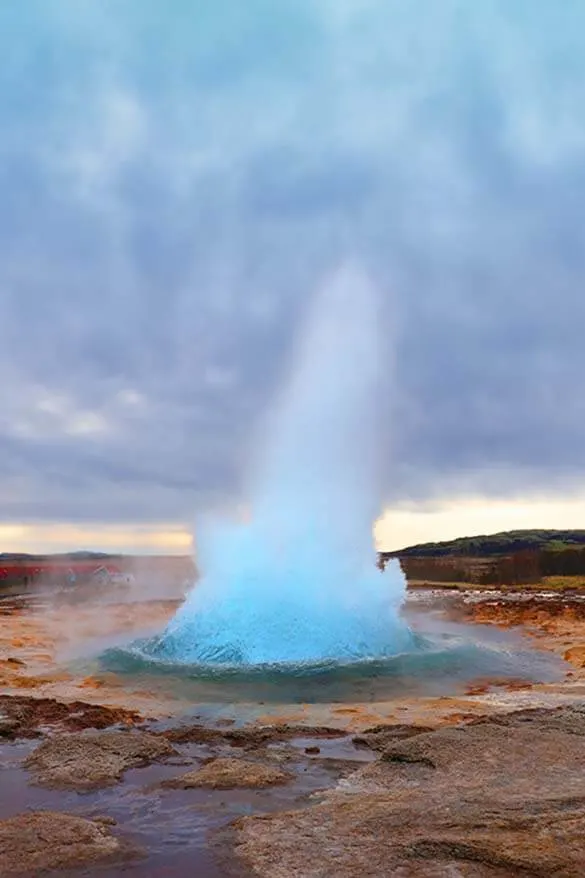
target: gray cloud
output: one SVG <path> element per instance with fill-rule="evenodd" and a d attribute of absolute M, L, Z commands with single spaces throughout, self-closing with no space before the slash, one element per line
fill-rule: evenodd
<path fill-rule="evenodd" d="M 580 485 L 585 458 L 585 419 L 578 380 L 584 369 L 584 182 L 585 12 L 577 1 L 554 7 L 524 2 L 403 2 L 342 0 L 247 4 L 179 2 L 170 9 L 142 0 L 98 4 L 56 0 L 0 10 L 0 26 L 11 38 L 0 64 L 0 187 L 0 365 L 3 377 L 0 414 L 0 501 L 4 518 L 188 519 L 197 507 L 237 495 L 255 428 L 280 384 L 292 342 L 313 289 L 348 255 L 364 264 L 385 298 L 388 375 L 384 401 L 390 417 L 384 482 L 388 499 L 423 498 L 459 489 L 504 493 Z"/>

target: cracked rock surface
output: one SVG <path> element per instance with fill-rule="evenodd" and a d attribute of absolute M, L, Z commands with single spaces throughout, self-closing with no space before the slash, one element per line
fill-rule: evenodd
<path fill-rule="evenodd" d="M 246 760 L 241 758 L 218 758 L 210 761 L 202 767 L 166 782 L 162 785 L 168 787 L 185 789 L 194 788 L 228 789 L 243 788 L 263 788 L 287 783 L 293 780 L 293 775 L 276 767 Z"/>
<path fill-rule="evenodd" d="M 85 819 L 71 814 L 46 811 L 25 813 L 0 822 L 0 875 L 14 875 L 29 876 L 42 874 L 47 871 L 97 864 L 127 856 L 129 851 L 121 841 L 114 837 L 105 821 Z"/>
<path fill-rule="evenodd" d="M 236 824 L 235 841 L 238 854 L 255 875 L 276 878 L 373 878 L 389 874 L 398 878 L 501 878 L 515 876 L 546 878 L 582 878 L 585 871 L 585 708 L 568 707 L 555 710 L 533 710 L 477 721 L 465 726 L 443 728 L 406 738 L 389 735 L 378 760 L 350 775 L 333 791 L 324 795 L 322 803 L 301 810 L 240 819 Z M 376 730 L 375 748 L 382 744 L 382 733 Z"/>
<path fill-rule="evenodd" d="M 125 770 L 148 765 L 160 759 L 176 755 L 176 751 L 166 739 L 149 733 L 125 731 L 105 731 L 54 736 L 46 740 L 30 754 L 24 762 L 24 766 L 32 773 L 34 782 L 41 786 L 64 789 L 87 790 L 113 785 L 120 780 Z"/>

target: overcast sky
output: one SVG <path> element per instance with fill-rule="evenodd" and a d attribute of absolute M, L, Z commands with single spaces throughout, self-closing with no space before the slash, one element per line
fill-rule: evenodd
<path fill-rule="evenodd" d="M 388 506 L 414 509 L 472 498 L 527 504 L 532 496 L 569 499 L 585 491 L 585 401 L 580 385 L 585 366 L 585 4 L 578 0 L 215 0 L 27 0 L 0 3 L 0 522 L 9 523 L 188 527 L 196 511 L 213 503 L 240 503 L 241 480 L 255 427 L 277 392 L 288 352 L 314 290 L 348 257 L 362 266 L 383 296 L 388 378 L 383 403 L 390 416 L 380 476 Z"/>

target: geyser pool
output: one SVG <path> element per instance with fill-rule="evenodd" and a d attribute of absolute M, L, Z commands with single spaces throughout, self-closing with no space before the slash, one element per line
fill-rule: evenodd
<path fill-rule="evenodd" d="M 379 429 L 380 396 L 383 392 L 380 325 L 375 289 L 358 269 L 347 266 L 317 293 L 297 346 L 288 384 L 270 419 L 252 479 L 250 520 L 240 524 L 208 523 L 198 530 L 199 563 L 203 576 L 162 635 L 148 646 L 153 657 L 178 663 L 241 666 L 294 664 L 379 659 L 405 652 L 415 646 L 415 639 L 399 613 L 406 583 L 397 562 L 382 573 L 376 568 L 371 527 L 381 508 L 378 450 L 385 444 Z"/>
<path fill-rule="evenodd" d="M 518 633 L 487 626 L 449 621 L 443 613 L 449 610 L 451 595 L 433 596 L 435 610 L 440 607 L 440 618 L 435 618 L 433 609 L 427 605 L 428 594 L 415 592 L 411 594 L 405 608 L 406 617 L 415 633 L 413 645 L 401 654 L 375 659 L 331 659 L 327 661 L 264 665 L 225 665 L 202 662 L 178 662 L 153 649 L 153 639 L 142 638 L 128 645 L 119 645 L 100 653 L 98 673 L 118 674 L 134 692 L 145 689 L 151 697 L 158 693 L 165 698 L 171 697 L 186 705 L 196 705 L 197 716 L 211 719 L 227 715 L 238 722 L 267 714 L 267 705 L 279 705 L 280 716 L 292 705 L 315 705 L 379 703 L 407 698 L 463 694 L 469 684 L 510 681 L 527 683 L 554 682 L 563 678 L 567 668 L 555 655 L 532 649 L 530 643 Z M 85 675 L 96 674 L 96 667 L 85 660 L 75 670 Z"/>

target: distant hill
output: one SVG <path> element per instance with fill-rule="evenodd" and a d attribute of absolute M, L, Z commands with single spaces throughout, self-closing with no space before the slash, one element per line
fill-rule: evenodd
<path fill-rule="evenodd" d="M 391 552 L 381 552 L 382 557 L 447 557 L 452 556 L 485 557 L 513 554 L 530 550 L 561 551 L 585 546 L 585 530 L 567 530 L 537 529 L 535 530 L 521 530 L 502 532 L 490 535 L 480 535 L 441 542 L 420 544 Z"/>
<path fill-rule="evenodd" d="M 564 578 L 566 585 L 575 585 L 575 576 L 585 585 L 585 530 L 532 529 L 461 538 L 450 541 L 423 544 L 405 548 L 398 551 L 380 553 L 380 559 L 383 564 L 391 558 L 397 558 L 410 585 L 429 585 L 443 583 L 470 583 L 491 586 L 525 585 L 549 582 L 551 578 Z"/>

